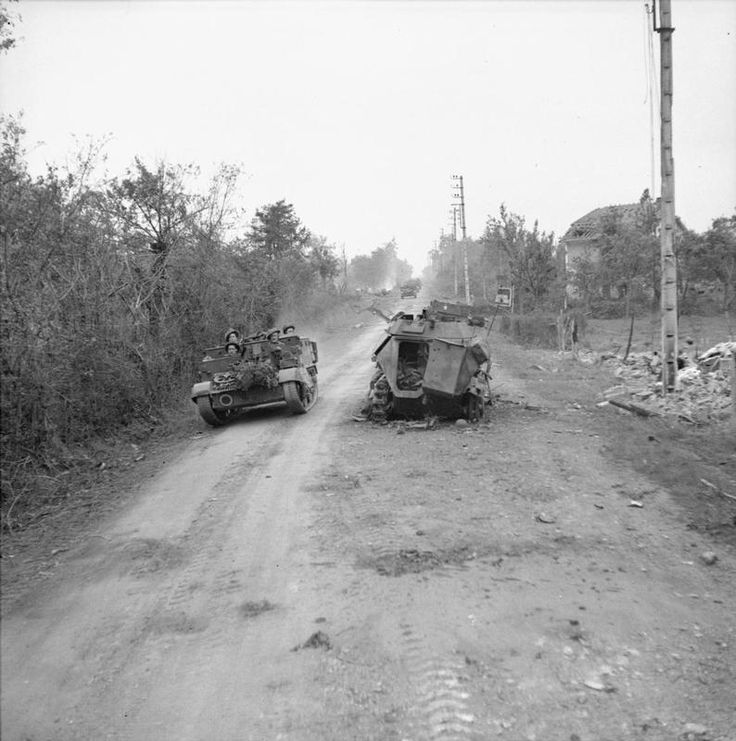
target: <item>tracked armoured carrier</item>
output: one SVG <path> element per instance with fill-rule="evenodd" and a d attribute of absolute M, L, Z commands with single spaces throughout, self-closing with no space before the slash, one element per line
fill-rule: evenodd
<path fill-rule="evenodd" d="M 221 426 L 251 408 L 284 403 L 295 414 L 305 414 L 316 402 L 318 395 L 317 370 L 318 353 L 316 342 L 294 334 L 281 335 L 278 331 L 267 335 L 242 340 L 235 338 L 225 345 L 207 349 L 199 367 L 199 381 L 192 386 L 191 397 L 204 421 L 213 426 Z"/>
<path fill-rule="evenodd" d="M 479 420 L 484 416 L 487 404 L 491 403 L 490 374 L 490 357 L 483 317 L 473 316 L 472 307 L 434 300 L 421 314 L 413 315 L 400 312 L 391 319 L 386 329 L 387 335 L 374 351 L 373 356 L 377 369 L 371 381 L 369 415 L 376 422 L 389 418 L 414 418 L 428 415 Z"/>

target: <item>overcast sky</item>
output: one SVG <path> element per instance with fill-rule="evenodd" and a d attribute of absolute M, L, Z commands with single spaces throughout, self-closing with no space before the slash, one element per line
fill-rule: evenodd
<path fill-rule="evenodd" d="M 348 255 L 367 253 L 395 236 L 401 256 L 420 268 L 442 229 L 450 230 L 451 174 L 464 175 L 468 237 L 477 237 L 501 204 L 561 237 L 571 222 L 596 207 L 635 201 L 652 182 L 652 134 L 659 150 L 659 113 L 651 127 L 645 3 L 637 0 L 422 2 L 249 2 L 204 0 L 72 1 L 24 0 L 9 7 L 20 15 L 17 47 L 0 58 L 0 105 L 4 114 L 23 112 L 33 170 L 48 162 L 63 163 L 74 147 L 74 137 L 112 135 L 106 149 L 110 174 L 122 174 L 137 154 L 149 162 L 197 163 L 207 172 L 223 161 L 244 166 L 243 203 L 250 215 L 260 206 L 285 198 L 309 229 L 346 248 Z M 703 232 L 715 217 L 733 214 L 736 207 L 736 1 L 672 0 L 674 35 L 674 143 L 677 213 L 690 228 Z M 655 192 L 659 193 L 659 164 L 655 165 Z M 659 38 L 652 38 L 657 59 Z"/>

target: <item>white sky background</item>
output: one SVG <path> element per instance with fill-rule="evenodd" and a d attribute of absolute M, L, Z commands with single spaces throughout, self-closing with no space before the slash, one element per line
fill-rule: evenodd
<path fill-rule="evenodd" d="M 644 2 L 635 0 L 559 2 L 555 0 L 450 2 L 271 2 L 140 0 L 131 3 L 111 0 L 24 0 L 9 7 L 22 16 L 15 30 L 18 46 L 0 58 L 0 108 L 4 114 L 23 110 L 32 170 L 38 172 L 46 161 L 63 163 L 77 137 L 113 135 L 106 149 L 110 174 L 122 174 L 137 154 L 148 162 L 196 163 L 210 173 L 219 162 L 241 163 L 247 174 L 241 191 L 249 219 L 257 208 L 284 198 L 310 230 L 346 247 L 347 255 L 366 253 L 396 237 L 400 255 L 420 269 L 443 228 L 450 231 L 451 173 L 464 175 L 468 236 L 480 237 L 488 216 L 497 214 L 500 203 L 560 237 L 574 220 L 596 207 L 636 201 L 652 180 Z M 706 231 L 714 217 L 733 214 L 736 203 L 736 1 L 673 0 L 674 110 L 673 118 L 677 213 L 691 229 Z M 659 117 L 655 116 L 655 148 L 659 148 Z"/>

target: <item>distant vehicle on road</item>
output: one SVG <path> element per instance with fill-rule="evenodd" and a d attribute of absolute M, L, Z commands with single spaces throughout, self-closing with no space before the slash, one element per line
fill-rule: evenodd
<path fill-rule="evenodd" d="M 414 298 L 418 297 L 419 292 L 421 288 L 421 281 L 418 279 L 412 279 L 407 281 L 400 286 L 400 290 L 401 298 L 407 298 L 411 297 Z"/>

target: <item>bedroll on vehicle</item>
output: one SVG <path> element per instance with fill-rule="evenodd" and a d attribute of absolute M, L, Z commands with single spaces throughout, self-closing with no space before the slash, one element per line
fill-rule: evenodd
<path fill-rule="evenodd" d="M 249 409 L 283 403 L 295 414 L 305 414 L 314 404 L 318 397 L 317 367 L 318 355 L 316 343 L 307 338 L 290 334 L 279 338 L 268 339 L 264 336 L 257 339 L 237 340 L 226 345 L 207 349 L 199 367 L 199 381 L 192 386 L 191 397 L 204 421 L 213 426 L 223 425 Z"/>
<path fill-rule="evenodd" d="M 486 405 L 491 402 L 490 377 L 490 352 L 482 330 L 484 322 L 472 314 L 472 307 L 435 301 L 419 315 L 399 313 L 390 321 L 386 330 L 387 335 L 372 354 L 377 367 L 370 386 L 370 417 L 377 422 L 390 417 L 420 417 L 430 414 L 451 418 L 464 417 L 470 420 L 478 420 L 484 416 Z"/>

